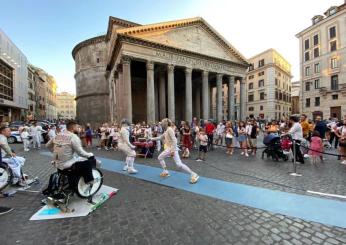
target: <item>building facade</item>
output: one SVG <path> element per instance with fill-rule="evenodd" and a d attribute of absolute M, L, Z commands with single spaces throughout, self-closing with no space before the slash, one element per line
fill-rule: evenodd
<path fill-rule="evenodd" d="M 222 107 L 223 94 L 222 89 L 224 83 L 231 88 L 228 97 L 227 106 L 230 113 L 226 116 L 233 119 L 235 115 L 234 92 L 235 81 L 239 81 L 241 85 L 242 102 L 240 108 L 240 114 L 244 115 L 245 93 L 245 75 L 248 64 L 245 58 L 226 40 L 219 34 L 202 18 L 194 18 L 147 25 L 142 25 L 112 17 L 110 17 L 106 35 L 93 38 L 81 42 L 73 49 L 72 53 L 76 66 L 76 85 L 77 119 L 82 123 L 88 123 L 99 124 L 103 122 L 116 121 L 126 118 L 133 122 L 144 121 L 152 123 L 166 117 L 170 118 L 174 121 L 184 120 L 191 121 L 193 116 L 201 118 L 210 118 L 212 100 L 211 91 L 216 87 L 216 120 L 221 120 L 225 117 Z"/>
<path fill-rule="evenodd" d="M 246 78 L 246 115 L 248 116 L 253 115 L 256 119 L 257 117 L 268 120 L 279 120 L 284 117 L 288 117 L 291 113 L 291 66 L 283 56 L 273 49 L 269 49 L 249 59 L 250 66 L 249 67 Z"/>
<path fill-rule="evenodd" d="M 25 112 L 28 107 L 28 80 L 27 59 L 25 56 L 6 35 L 0 28 L 0 122 L 20 120 L 25 120 Z"/>
<path fill-rule="evenodd" d="M 31 65 L 29 63 L 28 68 L 28 103 L 27 118 L 28 120 L 32 120 L 36 118 L 36 94 L 35 89 L 36 91 L 36 85 L 37 75 L 35 71 Z"/>
<path fill-rule="evenodd" d="M 57 111 L 58 119 L 75 119 L 76 115 L 76 110 L 75 95 L 67 93 L 68 92 L 62 92 L 57 94 Z"/>
<path fill-rule="evenodd" d="M 292 82 L 291 97 L 292 110 L 292 114 L 296 114 L 294 115 L 300 114 L 300 95 L 301 85 L 300 81 L 294 81 L 296 82 Z"/>
<path fill-rule="evenodd" d="M 345 3 L 339 6 L 333 6 L 326 11 L 323 16 L 321 15 L 314 16 L 312 19 L 312 25 L 296 35 L 299 39 L 300 49 L 300 74 L 301 78 L 300 111 L 313 118 L 320 114 L 325 119 L 337 116 L 339 119 L 346 114 L 346 0 Z"/>

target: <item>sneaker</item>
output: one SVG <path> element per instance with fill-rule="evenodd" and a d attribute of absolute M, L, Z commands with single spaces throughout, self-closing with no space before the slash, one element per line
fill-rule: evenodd
<path fill-rule="evenodd" d="M 241 155 L 244 155 L 244 152 L 241 152 Z"/>
<path fill-rule="evenodd" d="M 125 166 L 124 164 L 123 171 L 127 171 L 128 170 L 128 166 L 126 165 Z"/>
<path fill-rule="evenodd" d="M 204 160 L 200 159 L 197 159 L 198 160 L 195 160 L 199 162 Z"/>
<path fill-rule="evenodd" d="M 139 172 L 135 169 L 133 168 L 128 168 L 127 172 L 130 174 L 135 174 Z"/>
<path fill-rule="evenodd" d="M 341 162 L 341 164 L 346 165 L 346 160 L 345 160 Z"/>
<path fill-rule="evenodd" d="M 8 207 L 0 206 L 0 215 L 8 213 L 12 211 L 14 209 L 10 207 Z"/>
<path fill-rule="evenodd" d="M 164 170 L 160 175 L 160 177 L 169 177 L 170 176 L 168 171 L 166 170 Z"/>
<path fill-rule="evenodd" d="M 193 184 L 197 183 L 197 182 L 199 178 L 199 177 L 196 173 L 191 175 L 190 183 Z"/>
<path fill-rule="evenodd" d="M 247 153 L 244 155 L 247 157 L 249 157 L 249 154 Z"/>

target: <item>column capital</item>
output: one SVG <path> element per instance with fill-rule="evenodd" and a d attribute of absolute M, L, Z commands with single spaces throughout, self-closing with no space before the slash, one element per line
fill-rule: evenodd
<path fill-rule="evenodd" d="M 154 62 L 150 61 L 148 61 L 147 60 L 146 65 L 147 70 L 153 70 L 154 68 Z"/>
<path fill-rule="evenodd" d="M 122 56 L 121 61 L 122 59 L 122 64 L 127 65 L 129 65 L 131 62 L 131 58 L 128 56 Z"/>
<path fill-rule="evenodd" d="M 209 71 L 205 70 L 202 71 L 203 76 L 208 76 L 209 75 Z"/>
<path fill-rule="evenodd" d="M 217 73 L 217 80 L 222 80 L 223 76 L 223 74 L 221 73 Z"/>
<path fill-rule="evenodd" d="M 174 67 L 176 67 L 172 64 L 168 64 L 167 67 L 169 72 L 173 72 L 174 71 Z"/>
<path fill-rule="evenodd" d="M 191 74 L 192 72 L 192 68 L 188 67 L 185 67 L 185 73 L 187 74 Z"/>

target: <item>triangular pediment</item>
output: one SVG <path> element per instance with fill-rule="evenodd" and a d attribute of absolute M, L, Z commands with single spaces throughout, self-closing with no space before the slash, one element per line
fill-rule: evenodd
<path fill-rule="evenodd" d="M 147 25 L 119 30 L 119 33 L 127 35 L 172 47 L 182 49 L 201 54 L 222 59 L 231 61 L 236 63 L 245 64 L 247 63 L 246 59 L 232 46 L 208 24 L 201 18 L 192 19 Z"/>

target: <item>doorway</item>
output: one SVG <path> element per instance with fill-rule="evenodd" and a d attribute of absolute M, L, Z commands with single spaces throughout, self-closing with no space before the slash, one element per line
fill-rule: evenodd
<path fill-rule="evenodd" d="M 341 106 L 336 106 L 338 107 L 330 107 L 330 117 L 332 118 L 336 118 L 334 117 L 338 118 L 339 121 L 341 118 Z"/>

